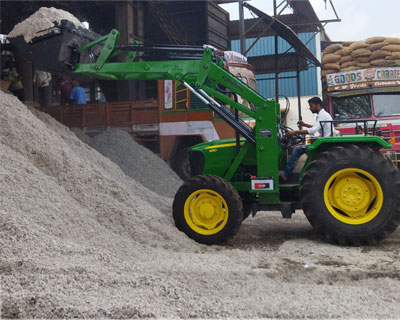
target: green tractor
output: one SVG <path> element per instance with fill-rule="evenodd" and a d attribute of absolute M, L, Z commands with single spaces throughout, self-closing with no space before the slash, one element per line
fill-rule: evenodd
<path fill-rule="evenodd" d="M 20 38 L 10 39 L 39 69 L 58 72 L 68 70 L 74 74 L 104 79 L 119 80 L 135 79 L 150 80 L 163 79 L 178 80 L 237 131 L 237 139 L 206 142 L 192 147 L 189 155 L 193 177 L 186 181 L 177 192 L 173 204 L 173 216 L 177 227 L 195 241 L 206 244 L 218 244 L 226 241 L 235 235 L 244 219 L 258 211 L 281 211 L 284 218 L 290 218 L 295 209 L 302 209 L 312 226 L 328 241 L 345 245 L 358 245 L 375 243 L 394 231 L 400 222 L 400 175 L 398 169 L 380 153 L 379 149 L 389 149 L 393 146 L 388 141 L 376 136 L 325 137 L 314 139 L 308 147 L 307 159 L 296 181 L 290 184 L 280 184 L 278 171 L 286 165 L 288 147 L 299 142 L 299 137 L 285 140 L 286 127 L 280 123 L 280 109 L 277 103 L 267 100 L 227 71 L 222 53 L 209 46 L 199 47 L 175 46 L 144 46 L 138 43 L 127 45 L 118 45 L 119 31 L 113 30 L 107 35 L 99 37 L 63 22 L 46 35 L 40 37 L 27 44 Z M 240 111 L 255 120 L 255 127 L 251 128 L 238 117 Z M 238 102 L 238 95 L 250 103 L 250 109 Z M 43 59 L 43 46 L 50 54 Z"/>
<path fill-rule="evenodd" d="M 394 231 L 400 222 L 399 196 L 400 188 L 399 172 L 395 166 L 379 152 L 379 148 L 389 148 L 390 144 L 377 137 L 354 137 L 347 139 L 340 137 L 329 137 L 316 139 L 308 148 L 307 159 L 296 182 L 291 184 L 279 184 L 279 180 L 272 170 L 284 167 L 285 149 L 280 147 L 273 161 L 257 164 L 257 158 L 266 149 L 254 146 L 245 142 L 237 154 L 235 141 L 214 141 L 191 147 L 190 155 L 193 177 L 185 182 L 176 194 L 173 205 L 173 215 L 177 227 L 196 241 L 207 244 L 221 243 L 234 236 L 244 219 L 258 211 L 281 211 L 283 218 L 290 218 L 295 209 L 302 209 L 312 226 L 329 242 L 345 245 L 358 245 L 375 243 Z"/>

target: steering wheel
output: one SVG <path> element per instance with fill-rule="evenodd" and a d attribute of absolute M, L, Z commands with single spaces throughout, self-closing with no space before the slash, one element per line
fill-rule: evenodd
<path fill-rule="evenodd" d="M 286 148 L 286 147 L 295 145 L 306 142 L 305 141 L 305 139 L 304 135 L 296 134 L 294 135 L 290 138 L 289 139 L 285 137 L 286 133 L 293 130 L 293 129 L 283 124 L 278 124 L 277 137 L 278 135 L 278 142 L 281 146 L 282 147 Z"/>

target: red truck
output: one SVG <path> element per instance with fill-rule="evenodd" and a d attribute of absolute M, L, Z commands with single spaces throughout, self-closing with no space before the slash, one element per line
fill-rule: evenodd
<path fill-rule="evenodd" d="M 359 126 L 354 123 L 350 124 L 342 123 L 337 126 L 342 135 L 349 134 L 363 134 L 362 120 L 376 120 L 376 130 L 375 134 L 388 138 L 394 138 L 395 142 L 393 150 L 385 152 L 390 159 L 400 166 L 400 67 L 388 67 L 384 68 L 372 68 L 336 73 L 327 74 L 324 94 L 325 101 L 334 120 L 360 120 Z M 375 121 L 369 122 L 369 132 L 372 132 L 371 127 Z"/>

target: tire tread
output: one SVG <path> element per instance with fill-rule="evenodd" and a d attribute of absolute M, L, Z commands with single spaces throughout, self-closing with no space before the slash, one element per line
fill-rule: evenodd
<path fill-rule="evenodd" d="M 210 245 L 224 243 L 233 237 L 238 231 L 243 219 L 243 207 L 241 198 L 236 190 L 228 181 L 220 177 L 212 175 L 198 175 L 187 180 L 176 193 L 173 204 L 173 219 L 178 229 L 186 234 L 191 238 L 198 242 Z M 207 188 L 212 189 L 220 193 L 222 189 L 226 195 L 224 200 L 235 204 L 231 207 L 229 207 L 229 219 L 233 219 L 229 222 L 228 220 L 229 227 L 223 229 L 217 234 L 210 236 L 206 236 L 198 234 L 193 231 L 188 227 L 184 218 L 183 207 L 188 196 L 196 189 L 200 189 L 203 188 Z"/>
<path fill-rule="evenodd" d="M 334 243 L 338 243 L 342 245 L 350 245 L 373 244 L 383 239 L 396 230 L 400 223 L 400 171 L 393 165 L 391 161 L 382 156 L 379 151 L 375 151 L 368 147 L 363 147 L 355 145 L 349 145 L 345 147 L 341 146 L 333 147 L 327 151 L 322 152 L 316 159 L 311 162 L 303 176 L 300 192 L 301 205 L 306 216 L 312 226 L 328 241 Z M 375 168 L 379 168 L 379 172 L 384 176 L 384 179 L 390 179 L 394 183 L 390 186 L 391 194 L 397 203 L 394 208 L 390 216 L 384 225 L 374 229 L 372 233 L 364 235 L 348 234 L 340 230 L 332 230 L 321 217 L 320 211 L 323 209 L 317 207 L 313 192 L 316 187 L 323 187 L 315 185 L 316 178 L 325 170 L 330 167 L 343 160 L 354 159 L 367 159 Z M 389 183 L 385 180 L 385 183 Z"/>

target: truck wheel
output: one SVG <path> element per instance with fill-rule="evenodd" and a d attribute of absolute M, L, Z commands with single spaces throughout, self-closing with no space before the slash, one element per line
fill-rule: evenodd
<path fill-rule="evenodd" d="M 328 241 L 345 245 L 352 245 L 371 244 L 375 243 L 394 231 L 400 223 L 400 174 L 393 164 L 381 155 L 370 148 L 353 145 L 343 147 L 339 146 L 333 147 L 329 150 L 321 153 L 318 158 L 311 162 L 302 179 L 300 191 L 301 204 L 304 212 L 311 225 Z"/>
<path fill-rule="evenodd" d="M 226 241 L 235 235 L 241 225 L 243 214 L 243 210 L 242 201 L 238 193 L 229 182 L 219 177 L 210 175 L 200 175 L 192 178 L 185 182 L 176 193 L 173 204 L 173 217 L 177 228 L 196 241 L 207 245 L 221 243 Z"/>
<path fill-rule="evenodd" d="M 174 157 L 171 163 L 171 165 L 172 169 L 176 172 L 181 179 L 185 181 L 192 177 L 189 158 L 189 153 L 187 148 L 185 148 L 178 151 L 178 152 Z"/>

